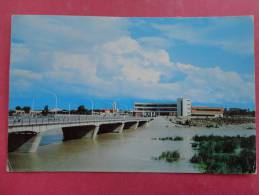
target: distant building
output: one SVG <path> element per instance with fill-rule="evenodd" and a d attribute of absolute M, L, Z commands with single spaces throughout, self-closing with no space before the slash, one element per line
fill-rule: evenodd
<path fill-rule="evenodd" d="M 53 114 L 55 114 L 62 111 L 62 110 L 58 108 L 55 108 L 48 110 L 48 113 Z"/>
<path fill-rule="evenodd" d="M 15 115 L 24 115 L 25 113 L 25 111 L 23 110 L 14 110 L 16 111 L 12 114 Z"/>
<path fill-rule="evenodd" d="M 182 98 L 178 98 L 176 103 L 157 103 L 151 102 L 147 103 L 143 103 L 137 102 L 139 103 L 134 103 L 134 115 L 137 116 L 152 116 L 150 117 L 157 116 L 190 116 L 191 114 L 191 101 L 188 99 Z"/>
<path fill-rule="evenodd" d="M 195 106 L 194 105 L 193 107 L 190 99 L 182 98 L 178 98 L 176 102 L 177 103 L 156 103 L 152 102 L 146 103 L 142 103 L 140 102 L 134 103 L 134 109 L 133 114 L 136 116 L 148 116 L 152 117 L 157 116 L 169 116 L 188 117 L 190 116 L 195 117 L 223 117 L 224 112 L 224 108 L 218 107 Z"/>
<path fill-rule="evenodd" d="M 177 113 L 177 104 L 175 103 L 141 103 L 137 102 L 139 103 L 134 103 L 134 110 L 133 114 L 136 116 L 152 116 L 150 117 L 163 115 L 170 116 L 175 116 Z"/>
<path fill-rule="evenodd" d="M 38 115 L 42 114 L 42 110 L 30 110 L 30 114 L 33 115 Z"/>
<path fill-rule="evenodd" d="M 177 101 L 177 116 L 181 116 L 185 117 L 187 116 L 191 116 L 192 112 L 192 109 L 191 100 L 183 98 L 178 98 Z"/>
<path fill-rule="evenodd" d="M 224 109 L 224 108 L 217 107 L 213 107 L 197 106 L 193 106 L 191 111 L 191 115 L 193 116 L 200 117 L 223 117 Z"/>
<path fill-rule="evenodd" d="M 93 113 L 99 115 L 103 114 L 107 114 L 116 113 L 117 111 L 118 110 L 110 109 L 95 109 L 94 108 Z"/>

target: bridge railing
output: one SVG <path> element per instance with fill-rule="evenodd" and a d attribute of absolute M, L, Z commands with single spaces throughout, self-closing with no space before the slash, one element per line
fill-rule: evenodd
<path fill-rule="evenodd" d="M 33 116 L 29 115 L 31 116 L 13 116 L 8 118 L 8 123 L 9 127 L 22 126 L 43 125 L 63 124 L 76 123 L 89 123 L 93 122 L 112 121 L 116 121 L 137 120 L 147 120 L 147 118 L 140 117 L 136 117 L 129 115 L 59 115 L 39 116 Z"/>

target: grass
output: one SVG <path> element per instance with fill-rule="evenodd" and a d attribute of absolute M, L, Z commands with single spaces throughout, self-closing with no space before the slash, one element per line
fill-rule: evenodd
<path fill-rule="evenodd" d="M 155 157 L 154 160 L 166 160 L 164 161 L 169 162 L 171 163 L 179 160 L 180 158 L 180 153 L 177 151 L 164 151 L 166 152 L 162 152 L 162 153 L 159 157 Z"/>
<path fill-rule="evenodd" d="M 183 141 L 184 138 L 179 136 L 174 136 L 176 137 L 167 137 L 153 138 L 151 139 L 154 140 L 167 141 L 167 140 L 172 141 Z"/>
<path fill-rule="evenodd" d="M 254 173 L 256 169 L 255 141 L 255 136 L 244 137 L 236 136 L 212 136 L 214 135 L 206 136 L 197 136 L 197 135 L 193 137 L 194 143 L 192 143 L 192 147 L 197 151 L 194 155 L 190 160 L 191 163 L 197 164 L 203 167 L 205 173 Z"/>

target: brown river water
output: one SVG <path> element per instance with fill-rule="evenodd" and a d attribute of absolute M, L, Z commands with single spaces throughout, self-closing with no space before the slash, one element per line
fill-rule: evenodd
<path fill-rule="evenodd" d="M 226 135 L 233 136 L 237 135 L 244 136 L 255 135 L 255 130 L 236 130 L 233 126 L 226 128 L 212 129 L 193 127 L 189 128 L 177 127 L 173 127 L 171 122 L 162 117 L 158 117 L 151 121 L 148 128 L 138 128 L 134 130 L 124 130 L 122 134 L 116 133 L 109 133 L 98 135 L 95 140 L 85 138 L 62 142 L 62 133 L 61 129 L 49 131 L 44 134 L 40 145 L 37 152 L 33 153 L 19 153 L 17 152 L 9 153 L 9 161 L 13 167 L 13 171 L 76 171 L 99 172 L 167 172 L 190 173 L 200 173 L 199 169 L 189 162 L 194 152 L 191 147 L 192 139 L 193 135 Z M 171 163 L 161 160 L 154 160 L 153 157 L 157 157 L 164 151 L 172 151 L 177 150 L 180 154 L 180 160 L 176 162 Z M 182 141 L 168 141 L 152 140 L 152 138 L 165 137 L 168 136 L 181 136 L 185 139 Z"/>

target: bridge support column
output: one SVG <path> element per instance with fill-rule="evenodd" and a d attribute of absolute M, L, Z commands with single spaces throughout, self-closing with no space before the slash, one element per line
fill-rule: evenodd
<path fill-rule="evenodd" d="M 149 122 L 147 120 L 143 126 L 145 128 L 149 127 Z"/>
<path fill-rule="evenodd" d="M 124 127 L 124 123 L 120 123 L 122 124 L 118 124 L 118 125 L 113 131 L 113 132 L 122 133 Z"/>
<path fill-rule="evenodd" d="M 119 131 L 117 132 L 122 133 L 124 128 L 124 123 L 122 123 L 119 127 Z"/>
<path fill-rule="evenodd" d="M 40 133 L 37 134 L 25 143 L 19 148 L 16 150 L 20 152 L 25 152 L 29 153 L 36 152 L 38 148 L 42 137 Z"/>
<path fill-rule="evenodd" d="M 132 127 L 133 130 L 137 129 L 139 124 L 138 120 Z"/>
<path fill-rule="evenodd" d="M 96 125 L 95 129 L 94 129 L 92 138 L 95 139 L 96 138 L 99 131 L 99 125 Z"/>

